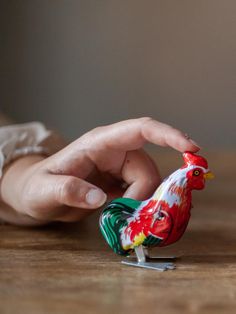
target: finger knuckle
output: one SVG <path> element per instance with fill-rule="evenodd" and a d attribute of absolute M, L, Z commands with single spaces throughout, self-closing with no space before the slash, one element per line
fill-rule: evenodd
<path fill-rule="evenodd" d="M 139 118 L 139 120 L 141 124 L 150 123 L 151 120 L 152 122 L 153 118 L 152 117 L 146 116 L 145 117 Z"/>
<path fill-rule="evenodd" d="M 101 133 L 104 131 L 105 126 L 98 126 L 94 128 L 87 133 L 89 136 L 93 136 Z"/>
<path fill-rule="evenodd" d="M 76 178 L 71 177 L 67 177 L 69 178 L 64 179 L 64 181 L 57 186 L 56 189 L 57 189 L 56 194 L 58 199 L 60 203 L 70 202 L 75 191 L 76 190 L 77 182 Z"/>

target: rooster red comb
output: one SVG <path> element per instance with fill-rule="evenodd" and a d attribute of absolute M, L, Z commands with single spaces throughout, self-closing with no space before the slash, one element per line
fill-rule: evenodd
<path fill-rule="evenodd" d="M 185 164 L 185 166 L 188 166 L 193 165 L 202 167 L 206 169 L 208 169 L 208 164 L 206 159 L 198 155 L 194 154 L 190 152 L 185 152 L 184 154 L 183 152 L 183 157 Z"/>

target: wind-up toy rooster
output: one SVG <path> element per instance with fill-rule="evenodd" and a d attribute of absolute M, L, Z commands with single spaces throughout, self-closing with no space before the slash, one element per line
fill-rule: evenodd
<path fill-rule="evenodd" d="M 122 261 L 122 263 L 134 266 L 156 269 L 161 271 L 175 268 L 174 264 L 165 262 L 151 263 L 147 260 L 148 254 L 148 248 L 156 246 L 163 247 L 171 244 L 179 240 L 184 233 L 188 224 L 190 217 L 190 212 L 192 205 L 192 198 L 191 193 L 193 189 L 200 190 L 204 188 L 205 184 L 205 179 L 213 178 L 213 175 L 208 168 L 208 164 L 205 158 L 189 152 L 183 153 L 184 165 L 165 179 L 155 192 L 152 197 L 144 201 L 139 201 L 127 198 L 119 198 L 112 201 L 103 211 L 100 218 L 100 227 L 103 235 L 108 243 L 115 253 L 125 256 L 129 256 L 134 251 L 136 254 L 138 261 Z"/>

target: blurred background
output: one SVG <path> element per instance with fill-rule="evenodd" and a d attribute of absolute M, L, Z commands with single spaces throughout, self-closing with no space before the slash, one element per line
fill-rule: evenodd
<path fill-rule="evenodd" d="M 74 139 L 86 131 L 97 126 L 133 117 L 150 116 L 180 128 L 189 134 L 204 147 L 230 149 L 235 148 L 236 129 L 235 125 L 236 109 L 236 0 L 144 0 L 127 0 L 123 1 L 101 0 L 97 1 L 91 0 L 0 0 L 0 108 L 18 122 L 40 120 L 52 127 L 57 129 L 69 139 Z"/>

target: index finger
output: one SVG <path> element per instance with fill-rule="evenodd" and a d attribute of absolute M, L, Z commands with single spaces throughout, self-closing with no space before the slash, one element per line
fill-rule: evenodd
<path fill-rule="evenodd" d="M 94 140 L 96 140 L 96 148 L 104 148 L 121 149 L 125 151 L 134 150 L 141 148 L 145 142 L 149 142 L 157 145 L 164 146 L 168 146 L 173 148 L 181 152 L 188 151 L 197 152 L 200 148 L 196 143 L 179 130 L 174 128 L 171 126 L 157 121 L 151 118 L 144 117 L 146 118 L 132 119 L 123 121 L 107 126 L 96 129 L 95 130 L 99 131 L 95 134 Z"/>
<path fill-rule="evenodd" d="M 132 119 L 123 121 L 106 126 L 99 127 L 87 133 L 51 157 L 51 163 L 50 167 L 55 170 L 52 172 L 58 172 L 60 168 L 60 173 L 67 174 L 78 174 L 78 170 L 83 179 L 95 166 L 95 165 L 101 168 L 101 164 L 106 166 L 106 168 L 111 168 L 113 172 L 114 169 L 121 168 L 126 152 L 140 149 L 147 142 L 162 146 L 169 146 L 181 152 L 188 151 L 197 152 L 200 148 L 195 144 L 182 132 L 168 125 L 149 118 Z M 83 165 L 83 167 L 78 167 L 78 165 Z"/>

